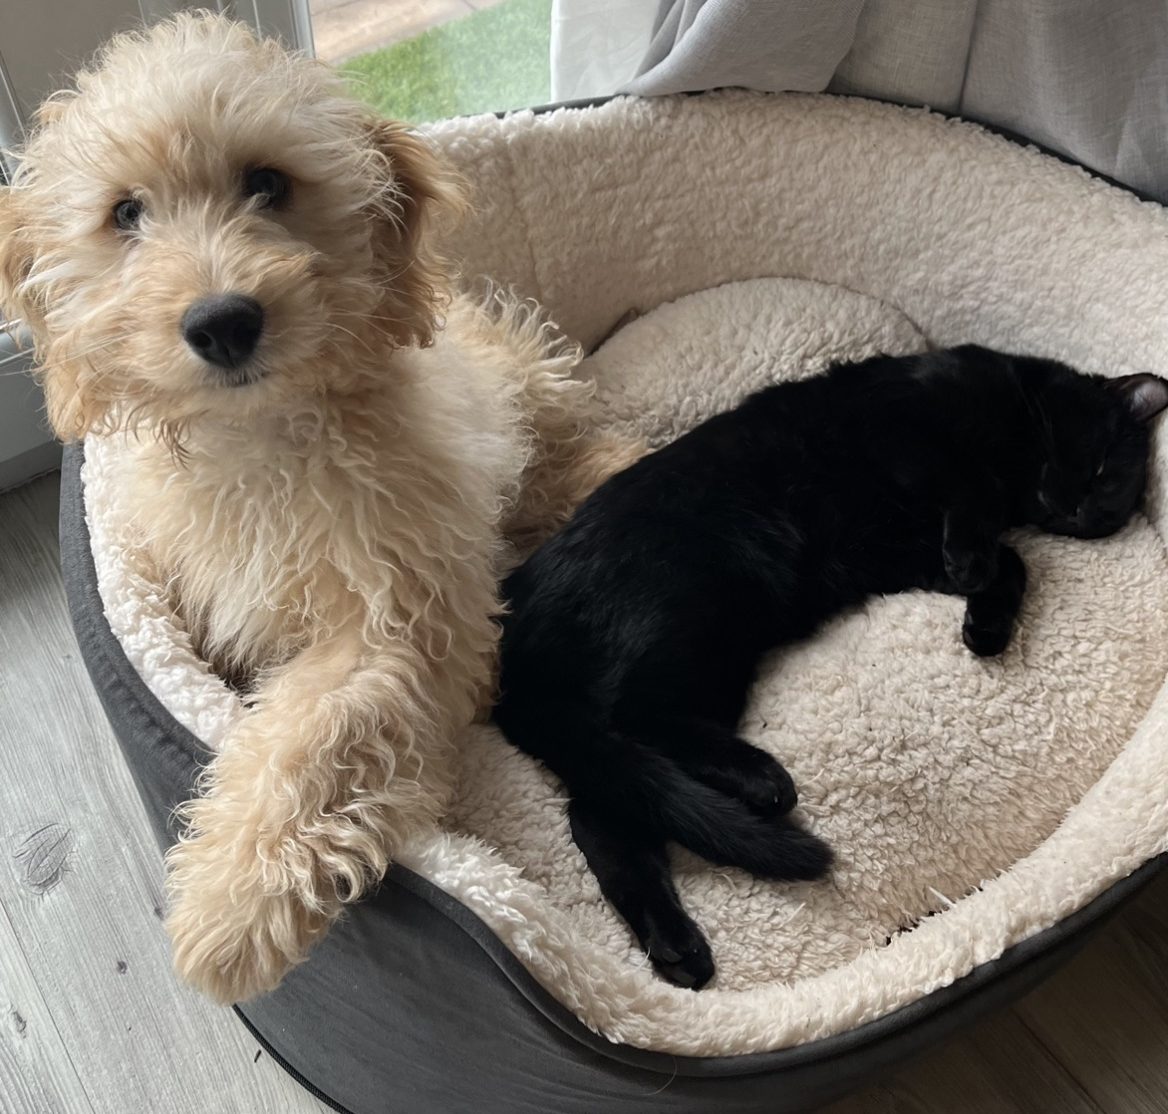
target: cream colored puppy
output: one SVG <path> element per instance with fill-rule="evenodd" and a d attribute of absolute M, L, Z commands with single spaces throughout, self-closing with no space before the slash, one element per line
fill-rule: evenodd
<path fill-rule="evenodd" d="M 350 902 L 379 880 L 401 842 L 441 817 L 455 769 L 452 742 L 488 694 L 496 635 L 496 573 L 504 528 L 528 539 L 636 452 L 581 437 L 588 390 L 569 376 L 578 352 L 555 343 L 532 311 L 499 298 L 487 309 L 451 294 L 433 243 L 435 218 L 461 207 L 460 190 L 420 138 L 353 101 L 332 73 L 220 17 L 188 16 L 111 41 L 92 68 L 43 106 L 11 189 L 0 193 L 0 305 L 19 315 L 36 340 L 52 425 L 64 439 L 100 434 L 122 438 L 123 496 L 132 505 L 145 559 L 167 584 L 204 657 L 249 688 L 251 709 L 204 770 L 201 795 L 185 807 L 186 833 L 169 854 L 170 930 L 178 972 L 215 999 L 233 1002 L 272 988 Z"/>

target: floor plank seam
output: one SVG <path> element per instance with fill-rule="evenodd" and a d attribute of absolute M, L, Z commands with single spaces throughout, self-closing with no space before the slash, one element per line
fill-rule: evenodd
<path fill-rule="evenodd" d="M 1071 1065 L 1063 1062 L 1054 1052 L 1035 1028 L 1019 1010 L 1012 1011 L 1022 1027 L 1031 1037 L 1041 1050 L 1044 1057 L 1069 1079 L 1076 1089 L 1098 1114 L 1107 1114 L 1106 1108 L 1102 1106 L 1083 1080 L 1076 1075 Z"/>

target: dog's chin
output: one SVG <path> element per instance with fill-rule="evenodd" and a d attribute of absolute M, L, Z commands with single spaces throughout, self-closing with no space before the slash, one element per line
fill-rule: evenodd
<path fill-rule="evenodd" d="M 232 392 L 237 392 L 241 389 L 254 386 L 262 382 L 268 375 L 267 369 L 253 361 L 234 367 L 209 369 L 207 377 L 209 387 L 213 389 L 220 388 Z"/>
<path fill-rule="evenodd" d="M 145 419 L 150 424 L 187 428 L 204 426 L 230 428 L 249 425 L 261 416 L 279 408 L 283 392 L 278 375 L 273 375 L 268 367 L 250 361 L 233 368 L 206 366 L 192 375 L 190 369 L 172 385 L 153 394 L 145 407 L 126 406 L 127 411 Z"/>

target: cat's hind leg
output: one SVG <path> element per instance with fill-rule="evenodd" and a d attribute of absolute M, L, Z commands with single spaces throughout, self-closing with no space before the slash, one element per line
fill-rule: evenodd
<path fill-rule="evenodd" d="M 663 839 L 635 828 L 608 814 L 605 810 L 573 798 L 568 810 L 572 836 L 599 882 L 603 894 L 629 926 L 658 972 L 673 984 L 697 990 L 707 983 L 715 972 L 710 948 L 700 928 L 686 913 L 675 888 Z"/>
<path fill-rule="evenodd" d="M 1002 653 L 1007 646 L 1024 596 L 1027 576 L 1024 562 L 1014 549 L 1005 545 L 999 545 L 996 557 L 996 570 L 992 580 L 984 587 L 968 595 L 963 628 L 963 642 L 977 656 L 992 656 Z"/>
<path fill-rule="evenodd" d="M 998 575 L 999 539 L 1003 526 L 1000 510 L 1000 499 L 985 501 L 967 499 L 957 502 L 944 516 L 942 548 L 942 557 L 946 577 L 955 591 L 963 595 L 968 595 L 991 587 Z"/>

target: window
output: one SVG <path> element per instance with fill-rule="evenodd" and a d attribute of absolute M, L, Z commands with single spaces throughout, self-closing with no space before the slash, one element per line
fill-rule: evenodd
<path fill-rule="evenodd" d="M 416 123 L 449 116 L 533 106 L 549 102 L 549 36 L 552 0 L 308 0 L 316 56 L 341 68 L 350 78 L 355 91 L 386 115 Z"/>

